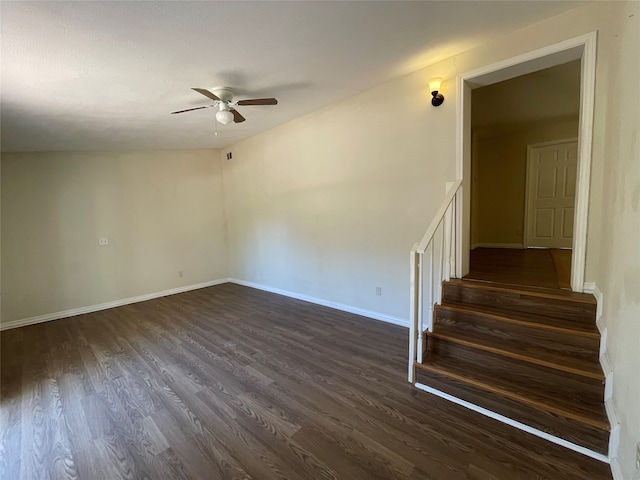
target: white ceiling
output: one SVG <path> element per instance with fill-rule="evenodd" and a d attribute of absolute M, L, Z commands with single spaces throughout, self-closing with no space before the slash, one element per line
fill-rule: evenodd
<path fill-rule="evenodd" d="M 577 60 L 517 77 L 508 80 L 472 90 L 472 128 L 480 128 L 500 126 L 514 126 L 518 124 L 568 117 L 578 118 L 580 105 L 581 60 Z"/>
<path fill-rule="evenodd" d="M 1 151 L 37 151 L 220 148 L 443 59 L 504 34 L 578 6 L 584 2 L 551 1 L 471 2 L 361 2 L 353 1 L 243 2 L 28 2 L 1 1 Z M 221 84 L 235 88 L 236 98 L 277 97 L 280 105 L 239 107 L 247 122 L 218 127 L 218 136 L 214 135 L 214 109 L 206 109 L 173 116 L 168 112 L 212 103 L 189 88 L 210 88 Z"/>

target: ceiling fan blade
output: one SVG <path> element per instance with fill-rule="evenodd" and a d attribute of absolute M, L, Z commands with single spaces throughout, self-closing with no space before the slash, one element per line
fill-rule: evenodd
<path fill-rule="evenodd" d="M 260 105 L 275 105 L 278 103 L 277 99 L 273 98 L 263 98 L 259 99 L 250 99 L 237 101 L 237 105 L 241 106 Z"/>
<path fill-rule="evenodd" d="M 202 107 L 197 107 L 183 110 L 171 112 L 171 114 L 175 114 L 187 112 L 201 109 L 210 108 L 209 106 L 200 106 Z"/>
<path fill-rule="evenodd" d="M 193 88 L 191 89 L 213 100 L 218 101 L 221 99 L 209 91 L 205 89 L 197 88 Z"/>
<path fill-rule="evenodd" d="M 246 119 L 236 110 L 232 108 L 230 110 L 231 112 L 234 116 L 234 122 L 236 123 L 240 123 L 245 121 Z"/>

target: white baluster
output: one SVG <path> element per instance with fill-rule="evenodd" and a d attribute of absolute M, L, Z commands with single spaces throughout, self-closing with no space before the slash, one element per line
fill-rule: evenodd
<path fill-rule="evenodd" d="M 461 261 L 458 257 L 457 252 L 456 238 L 457 232 L 456 233 L 457 225 L 457 203 L 458 199 L 457 195 L 452 199 L 451 210 L 451 215 L 452 219 L 451 224 L 451 257 L 450 261 L 451 269 L 454 273 L 453 277 L 456 278 L 457 272 L 457 262 Z"/>
<path fill-rule="evenodd" d="M 436 286 L 436 291 L 437 293 L 435 303 L 440 305 L 442 301 L 442 280 L 444 277 L 444 264 L 446 260 L 444 253 L 444 238 L 445 232 L 444 223 L 441 224 L 439 247 L 438 256 L 438 267 L 439 265 L 438 280 Z"/>
<path fill-rule="evenodd" d="M 457 251 L 456 236 L 456 211 L 462 180 L 457 180 L 447 192 L 444 200 L 419 243 L 414 245 L 410 259 L 411 276 L 410 281 L 410 323 L 409 367 L 408 376 L 409 382 L 414 382 L 414 367 L 416 361 L 422 363 L 424 351 L 428 338 L 425 334 L 432 331 L 434 323 L 433 317 L 435 304 L 441 303 L 443 294 L 442 281 L 450 279 L 452 271 L 458 268 L 457 262 L 459 256 Z M 428 278 L 425 279 L 424 253 L 429 250 Z M 425 325 L 425 300 L 428 302 L 428 318 Z M 433 252 L 436 247 L 436 235 L 439 235 L 438 243 L 439 249 L 437 254 Z M 425 282 L 429 284 L 425 299 Z M 436 274 L 438 279 L 436 284 Z"/>
<path fill-rule="evenodd" d="M 445 245 L 444 260 L 444 280 L 449 282 L 451 273 L 451 230 L 451 224 L 452 208 L 451 204 L 450 204 L 445 214 L 444 225 L 443 229 L 445 237 L 444 241 Z"/>
<path fill-rule="evenodd" d="M 432 332 L 433 326 L 433 315 L 434 293 L 435 293 L 434 286 L 434 253 L 433 251 L 435 243 L 431 242 L 429 253 L 429 314 L 427 324 L 428 331 Z"/>

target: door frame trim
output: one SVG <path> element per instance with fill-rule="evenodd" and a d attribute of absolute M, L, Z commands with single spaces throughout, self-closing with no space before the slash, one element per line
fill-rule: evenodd
<path fill-rule="evenodd" d="M 593 120 L 595 96 L 597 33 L 595 31 L 457 75 L 456 147 L 456 178 L 462 180 L 461 201 L 456 203 L 456 276 L 461 279 L 469 270 L 470 232 L 471 108 L 471 89 L 488 85 L 577 59 L 581 59 L 581 74 L 577 177 L 576 184 L 576 206 L 574 220 L 574 237 L 572 255 L 571 284 L 572 291 L 584 292 L 590 178 L 592 154 Z"/>
<path fill-rule="evenodd" d="M 523 248 L 529 248 L 527 239 L 529 207 L 530 170 L 531 150 L 533 149 L 569 143 L 578 143 L 578 137 L 573 137 L 571 138 L 561 139 L 527 145 L 527 150 L 525 172 L 525 190 L 524 213 L 523 217 L 524 221 L 522 233 L 523 233 L 523 243 L 522 241 Z M 575 197 L 574 199 L 574 218 L 575 216 Z"/>

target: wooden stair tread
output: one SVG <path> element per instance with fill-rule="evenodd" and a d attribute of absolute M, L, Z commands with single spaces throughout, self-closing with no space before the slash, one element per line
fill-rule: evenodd
<path fill-rule="evenodd" d="M 579 323 L 571 321 L 566 321 L 553 317 L 532 313 L 516 311 L 506 311 L 500 308 L 484 305 L 450 301 L 445 299 L 442 304 L 437 306 L 437 308 L 448 309 L 491 318 L 503 322 L 511 323 L 536 328 L 599 339 L 600 335 L 595 322 L 591 323 Z"/>
<path fill-rule="evenodd" d="M 507 342 L 490 334 L 479 332 L 462 331 L 454 326 L 437 324 L 431 336 L 462 344 L 470 347 L 487 351 L 497 354 L 550 368 L 584 376 L 598 380 L 604 381 L 604 375 L 598 362 L 591 359 L 578 356 L 563 355 L 557 352 L 538 345 L 512 338 Z"/>
<path fill-rule="evenodd" d="M 609 431 L 587 425 L 578 421 L 538 409 L 522 403 L 512 400 L 497 393 L 476 387 L 470 384 L 420 368 L 416 368 L 416 382 L 424 384 L 453 396 L 502 415 L 506 417 L 602 454 L 607 455 L 609 438 Z"/>
<path fill-rule="evenodd" d="M 428 342 L 429 346 L 423 364 L 416 364 L 416 368 L 434 372 L 461 381 L 490 392 L 494 392 L 516 401 L 538 409 L 567 417 L 597 428 L 608 430 L 609 426 L 603 403 L 603 388 L 601 382 L 589 379 L 580 381 L 541 366 L 532 366 L 515 359 L 506 359 L 489 352 L 475 353 L 471 348 L 457 345 L 453 354 L 449 351 L 451 344 L 430 336 Z"/>
<path fill-rule="evenodd" d="M 593 295 L 565 290 L 550 288 L 529 286 L 510 284 L 488 281 L 472 279 L 452 279 L 442 283 L 447 284 L 489 290 L 530 295 L 545 298 L 551 298 L 596 305 L 596 301 Z"/>

